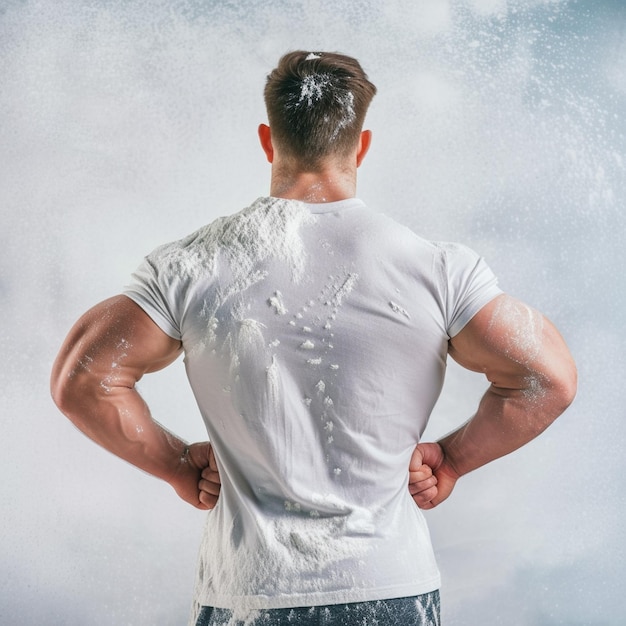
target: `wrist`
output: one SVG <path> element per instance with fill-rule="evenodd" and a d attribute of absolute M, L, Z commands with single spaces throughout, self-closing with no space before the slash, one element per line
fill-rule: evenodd
<path fill-rule="evenodd" d="M 180 442 L 180 445 L 175 447 L 169 465 L 168 475 L 164 477 L 164 480 L 173 486 L 174 485 L 187 477 L 190 471 L 193 470 L 193 465 L 190 453 L 190 446 L 184 442 Z"/>
<path fill-rule="evenodd" d="M 188 464 L 190 461 L 189 453 L 190 454 L 190 446 L 185 444 L 179 458 L 179 464 L 184 466 Z"/>
<path fill-rule="evenodd" d="M 457 480 L 468 471 L 463 471 L 461 462 L 456 453 L 456 448 L 453 437 L 448 436 L 438 442 L 441 448 L 443 455 L 442 461 L 437 470 L 456 480 Z"/>

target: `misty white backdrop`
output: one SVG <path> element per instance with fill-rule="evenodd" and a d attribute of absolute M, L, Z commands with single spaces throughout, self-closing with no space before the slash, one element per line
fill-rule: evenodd
<path fill-rule="evenodd" d="M 262 99 L 263 81 L 281 54 L 291 49 L 336 50 L 357 56 L 379 90 L 367 121 L 374 134 L 372 149 L 360 171 L 359 197 L 431 239 L 461 241 L 485 255 L 505 290 L 545 312 L 562 331 L 578 362 L 581 386 L 574 406 L 541 437 L 524 449 L 463 479 L 450 500 L 427 515 L 441 569 L 444 625 L 618 625 L 626 616 L 625 433 L 625 305 L 626 13 L 621 0 L 540 0 L 242 1 L 0 0 L 0 422 L 0 623 L 10 625 L 178 625 L 186 622 L 203 514 L 178 501 L 172 490 L 94 446 L 57 412 L 48 395 L 51 362 L 71 324 L 91 305 L 118 292 L 146 253 L 159 244 L 180 237 L 218 216 L 235 212 L 268 191 L 269 168 L 256 142 L 256 124 L 266 121 Z M 146 377 L 140 386 L 157 419 L 190 441 L 205 438 L 180 361 L 165 371 Z M 469 417 L 485 387 L 483 378 L 450 365 L 447 383 L 425 438 L 436 438 Z"/>

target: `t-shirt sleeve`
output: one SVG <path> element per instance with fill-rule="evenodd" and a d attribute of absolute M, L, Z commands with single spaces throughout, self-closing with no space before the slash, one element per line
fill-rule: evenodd
<path fill-rule="evenodd" d="M 178 301 L 177 294 L 175 293 L 177 281 L 169 279 L 157 270 L 158 265 L 155 261 L 155 257 L 159 255 L 157 250 L 147 257 L 144 260 L 132 275 L 130 283 L 124 288 L 123 293 L 141 307 L 151 318 L 161 330 L 171 337 L 178 340 L 182 339 L 180 324 L 174 303 Z"/>
<path fill-rule="evenodd" d="M 483 258 L 473 251 L 465 246 L 457 244 L 447 244 L 444 249 L 447 287 L 447 299 L 446 306 L 448 335 L 452 337 L 459 333 L 463 328 L 481 308 L 494 298 L 502 293 L 497 283 L 497 279 Z"/>

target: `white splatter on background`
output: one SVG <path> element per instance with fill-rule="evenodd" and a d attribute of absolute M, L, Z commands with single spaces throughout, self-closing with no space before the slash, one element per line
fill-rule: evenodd
<path fill-rule="evenodd" d="M 486 256 L 507 291 L 547 313 L 563 331 L 578 360 L 581 382 L 578 400 L 566 416 L 529 448 L 465 478 L 450 501 L 428 515 L 442 573 L 445 624 L 618 624 L 626 612 L 624 504 L 624 337 L 623 207 L 625 198 L 626 20 L 623 3 L 609 0 L 445 0 L 321 3 L 247 0 L 231 3 L 101 0 L 5 0 L 0 7 L 0 216 L 0 311 L 4 325 L 1 335 L 0 412 L 3 427 L 0 621 L 7 624 L 62 623 L 66 625 L 181 624 L 187 616 L 203 514 L 187 508 L 170 489 L 98 450 L 61 417 L 48 399 L 47 379 L 52 359 L 71 323 L 92 304 L 118 292 L 144 254 L 160 243 L 181 237 L 214 218 L 242 208 L 267 191 L 268 167 L 257 144 L 256 125 L 265 119 L 261 94 L 265 75 L 287 49 L 338 50 L 357 55 L 379 90 L 368 120 L 375 140 L 361 171 L 359 196 L 432 239 L 463 241 Z M 202 438 L 201 424 L 179 364 L 141 383 L 157 418 L 190 439 Z M 483 389 L 481 378 L 453 368 L 429 434 L 436 437 L 469 416 Z"/>

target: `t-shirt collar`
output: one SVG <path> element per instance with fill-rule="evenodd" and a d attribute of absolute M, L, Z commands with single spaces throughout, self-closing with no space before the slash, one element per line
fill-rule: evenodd
<path fill-rule="evenodd" d="M 321 203 L 303 203 L 312 213 L 317 214 L 336 212 L 339 212 L 348 209 L 359 208 L 363 208 L 365 205 L 363 201 L 357 198 L 349 198 L 333 202 Z"/>

